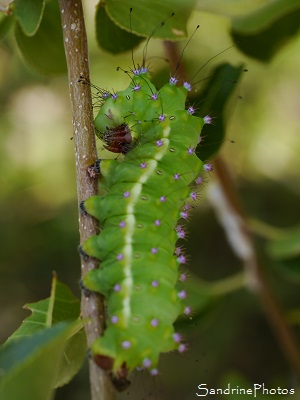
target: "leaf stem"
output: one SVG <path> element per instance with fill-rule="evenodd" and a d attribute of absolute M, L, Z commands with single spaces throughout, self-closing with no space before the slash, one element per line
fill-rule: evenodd
<path fill-rule="evenodd" d="M 77 193 L 79 202 L 97 193 L 97 182 L 89 177 L 87 173 L 87 167 L 95 162 L 97 155 L 95 140 L 91 92 L 90 86 L 78 82 L 81 75 L 89 79 L 88 49 L 84 18 L 81 0 L 59 0 L 63 31 L 64 43 L 68 70 L 70 97 L 71 101 L 74 137 L 75 155 L 77 178 Z M 102 297 L 94 292 L 88 298 L 82 293 L 81 311 L 87 337 L 88 348 L 94 340 L 101 335 L 104 329 L 104 306 Z M 114 400 L 114 391 L 109 376 L 90 359 L 89 365 L 92 400 Z M 79 230 L 81 243 L 93 234 L 97 234 L 99 230 L 96 222 L 92 217 L 79 213 Z M 98 266 L 95 260 L 81 261 L 81 270 L 82 276 Z"/>

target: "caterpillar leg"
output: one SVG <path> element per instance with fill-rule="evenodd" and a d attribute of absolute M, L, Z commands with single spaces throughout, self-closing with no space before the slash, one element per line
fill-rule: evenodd
<path fill-rule="evenodd" d="M 112 172 L 116 167 L 119 163 L 117 160 L 111 159 L 104 159 L 106 160 L 101 159 L 97 159 L 95 163 L 89 166 L 87 170 L 90 177 L 92 178 L 96 178 L 100 176 L 100 175 L 104 177 L 105 178 L 112 173 Z"/>
<path fill-rule="evenodd" d="M 104 160 L 98 159 L 94 164 L 88 167 L 88 173 L 90 177 L 95 178 L 101 176 L 100 187 L 105 190 L 111 186 L 111 181 L 110 183 L 109 177 L 113 176 L 115 169 L 119 165 L 119 161 L 111 159 Z M 101 212 L 101 205 L 103 197 L 96 195 L 84 200 L 79 203 L 79 207 L 81 212 L 93 216 L 101 222 L 101 215 L 103 215 L 103 209 Z"/>
<path fill-rule="evenodd" d="M 90 177 L 96 179 L 100 174 L 100 164 L 102 160 L 101 159 L 97 159 L 96 162 L 88 167 L 87 171 Z"/>
<path fill-rule="evenodd" d="M 92 290 L 90 290 L 83 284 L 82 280 L 80 280 L 79 285 L 80 289 L 84 294 L 85 297 L 88 298 L 90 297 L 91 291 Z"/>
<path fill-rule="evenodd" d="M 128 371 L 128 369 L 124 366 L 119 370 L 117 375 L 113 373 L 110 374 L 111 380 L 117 391 L 123 391 L 125 390 L 130 386 L 131 382 L 131 381 L 127 379 Z"/>
<path fill-rule="evenodd" d="M 80 202 L 79 205 L 80 212 L 83 214 L 87 214 L 87 212 L 84 204 L 85 202 L 84 200 Z"/>
<path fill-rule="evenodd" d="M 83 261 L 87 261 L 90 257 L 84 250 L 80 244 L 78 247 L 78 249 L 80 256 L 83 260 Z"/>

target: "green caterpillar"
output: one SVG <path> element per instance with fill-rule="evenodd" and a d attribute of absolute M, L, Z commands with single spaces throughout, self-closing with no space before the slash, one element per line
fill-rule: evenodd
<path fill-rule="evenodd" d="M 89 170 L 92 176 L 100 174 L 101 187 L 106 190 L 106 194 L 89 198 L 81 204 L 82 210 L 100 220 L 101 233 L 90 238 L 82 244 L 81 253 L 101 260 L 100 268 L 89 273 L 84 277 L 83 284 L 87 289 L 104 294 L 107 302 L 107 328 L 104 334 L 93 343 L 91 351 L 96 362 L 103 368 L 111 371 L 116 380 L 125 379 L 128 373 L 138 367 L 147 368 L 154 375 L 158 373 L 157 365 L 160 353 L 176 350 L 183 352 L 186 347 L 179 333 L 174 331 L 173 323 L 181 313 L 190 314 L 190 308 L 182 305 L 187 293 L 183 290 L 176 290 L 175 286 L 179 280 L 185 281 L 185 274 L 179 274 L 180 265 L 187 262 L 181 247 L 176 247 L 177 240 L 185 237 L 183 225 L 176 225 L 179 219 L 187 219 L 192 203 L 197 197 L 197 192 L 189 187 L 202 183 L 200 172 L 211 169 L 210 164 L 204 164 L 195 154 L 203 124 L 212 122 L 209 116 L 203 118 L 194 116 L 194 107 L 185 108 L 186 97 L 192 86 L 187 82 L 180 88 L 174 76 L 158 92 L 148 77 L 145 67 L 132 70 L 133 76 L 127 89 L 113 94 L 102 92 L 103 104 L 95 120 L 98 135 L 106 142 L 106 147 L 111 151 L 124 154 L 123 159 L 109 160 L 100 160 Z"/>

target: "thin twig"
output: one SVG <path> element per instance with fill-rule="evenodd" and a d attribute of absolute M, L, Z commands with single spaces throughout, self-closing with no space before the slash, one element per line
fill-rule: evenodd
<path fill-rule="evenodd" d="M 68 71 L 73 123 L 77 181 L 77 193 L 79 202 L 97 193 L 97 182 L 89 177 L 87 173 L 87 167 L 95 162 L 97 156 L 94 129 L 91 92 L 89 86 L 78 82 L 81 75 L 89 79 L 88 47 L 82 5 L 80 0 L 59 0 L 62 22 L 65 49 Z M 94 340 L 102 334 L 104 327 L 104 309 L 102 297 L 92 292 L 89 297 L 82 295 L 81 310 L 89 347 Z M 90 377 L 92 400 L 114 400 L 114 391 L 110 379 L 106 373 L 90 359 Z M 92 235 L 98 233 L 97 223 L 90 216 L 79 213 L 79 230 L 81 243 Z M 81 262 L 81 272 L 83 276 L 91 270 L 96 268 L 97 264 L 93 259 Z"/>
<path fill-rule="evenodd" d="M 296 373 L 300 376 L 300 353 L 298 345 L 293 333 L 289 326 L 279 305 L 263 273 L 264 269 L 259 262 L 253 238 L 247 225 L 247 220 L 232 180 L 225 164 L 223 160 L 219 156 L 214 159 L 215 173 L 219 182 L 219 190 L 224 201 L 227 206 L 227 212 L 231 213 L 231 224 L 223 225 L 227 231 L 227 236 L 232 247 L 236 255 L 243 260 L 244 264 L 245 278 L 247 287 L 257 295 L 260 300 L 265 312 L 266 317 L 273 329 L 274 336 L 276 337 L 281 349 L 287 360 Z M 171 68 L 174 69 L 180 56 L 176 43 L 172 42 L 164 42 L 165 51 L 168 56 Z M 182 80 L 188 80 L 186 72 L 182 63 L 180 70 Z M 233 229 L 235 232 L 235 238 L 239 237 L 239 243 L 243 245 L 243 250 L 233 242 Z M 229 217 L 227 214 L 226 218 L 223 214 L 224 219 Z"/>
<path fill-rule="evenodd" d="M 225 162 L 218 156 L 214 161 L 215 171 L 219 182 L 219 186 L 226 203 L 226 207 L 237 222 L 237 232 L 240 238 L 239 240 L 243 240 L 246 246 L 250 251 L 246 251 L 242 256 L 237 248 L 233 244 L 232 247 L 236 254 L 243 260 L 245 273 L 249 289 L 253 291 L 259 298 L 264 309 L 266 317 L 267 317 L 283 353 L 289 363 L 300 378 L 300 351 L 292 330 L 290 328 L 278 302 L 267 281 L 255 247 L 253 238 L 248 228 L 246 219 L 232 180 Z M 227 233 L 228 238 L 232 233 L 226 224 L 222 224 Z"/>

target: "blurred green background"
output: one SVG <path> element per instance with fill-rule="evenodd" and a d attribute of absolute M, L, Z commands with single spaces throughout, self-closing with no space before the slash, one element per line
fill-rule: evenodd
<path fill-rule="evenodd" d="M 79 296 L 80 262 L 77 250 L 79 240 L 72 129 L 67 77 L 42 77 L 33 72 L 23 61 L 12 35 L 0 43 L 0 164 L 1 168 L 0 261 L 1 276 L 0 285 L 0 339 L 3 343 L 28 314 L 21 306 L 49 296 L 52 271 Z M 283 229 L 299 225 L 300 209 L 300 139 L 300 36 L 298 35 L 283 48 L 269 63 L 263 64 L 252 60 L 233 48 L 214 58 L 202 72 L 198 79 L 209 77 L 209 70 L 222 61 L 238 64 L 244 62 L 248 71 L 244 74 L 228 107 L 227 139 L 222 148 L 221 153 L 233 174 L 240 197 L 249 216 L 266 224 L 257 237 L 257 245 L 270 283 L 299 339 L 300 309 L 299 285 L 300 281 L 299 253 L 285 259 L 272 259 L 267 251 L 268 240 Z M 201 315 L 185 323 L 184 334 L 189 343 L 189 351 L 183 356 L 172 354 L 162 357 L 160 378 L 154 380 L 141 373 L 136 376 L 128 392 L 120 395 L 120 399 L 194 399 L 198 384 L 205 383 L 212 387 L 238 382 L 241 387 L 250 387 L 254 383 L 264 383 L 270 387 L 297 387 L 297 379 L 284 358 L 257 298 L 244 289 L 236 290 L 206 304 Z M 242 270 L 242 264 L 233 254 L 205 194 L 206 187 L 215 179 L 211 172 L 190 223 L 188 240 L 186 246 L 190 259 L 189 268 L 203 280 L 212 281 L 228 277 Z M 201 27 L 185 51 L 184 58 L 189 70 L 194 72 L 211 57 L 230 46 L 229 23 L 227 18 L 203 12 L 195 12 L 189 22 L 189 33 L 200 22 Z M 116 68 L 120 66 L 126 69 L 132 65 L 131 54 L 115 56 L 99 51 L 94 38 L 93 17 L 95 2 L 90 2 L 85 11 L 90 46 L 91 81 L 102 88 L 116 91 L 128 85 L 128 77 Z M 86 366 L 71 384 L 57 391 L 56 399 L 88 399 L 88 378 Z M 165 65 L 160 41 L 152 40 L 147 54 L 155 57 L 150 60 L 153 73 Z M 134 53 L 135 61 L 140 61 L 143 44 Z"/>

